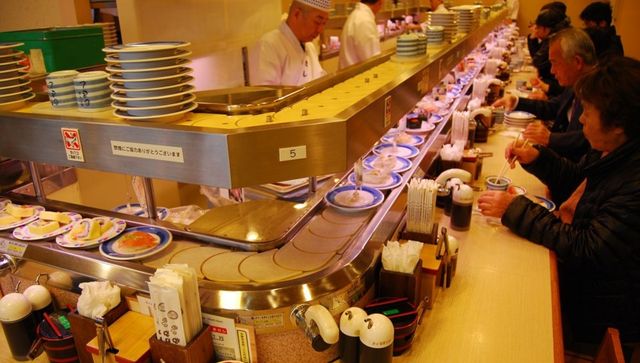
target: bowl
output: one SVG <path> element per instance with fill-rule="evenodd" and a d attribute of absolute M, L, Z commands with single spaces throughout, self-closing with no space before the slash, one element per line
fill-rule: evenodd
<path fill-rule="evenodd" d="M 498 176 L 488 176 L 485 179 L 485 183 L 488 191 L 489 190 L 499 190 L 506 191 L 512 181 L 508 178 L 503 176 L 498 181 Z"/>

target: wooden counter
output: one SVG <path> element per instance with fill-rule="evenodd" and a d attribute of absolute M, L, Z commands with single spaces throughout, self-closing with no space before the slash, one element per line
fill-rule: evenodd
<path fill-rule="evenodd" d="M 513 234 L 496 219 L 482 216 L 478 211 L 473 213 L 470 231 L 458 232 L 448 228 L 450 234 L 458 238 L 460 245 L 457 272 L 450 288 L 441 291 L 436 300 L 433 310 L 427 311 L 414 339 L 412 348 L 401 356 L 394 358 L 394 362 L 402 363 L 425 362 L 485 362 L 490 363 L 513 362 L 564 362 L 562 335 L 555 254 L 544 247 L 532 243 Z M 484 176 L 497 174 L 503 165 L 505 146 L 513 140 L 517 133 L 513 131 L 500 131 L 490 135 L 487 144 L 475 144 L 484 151 L 493 152 L 494 156 L 484 160 L 482 175 L 475 184 L 484 187 Z M 513 185 L 526 187 L 528 194 L 545 195 L 545 187 L 536 179 L 519 167 L 507 171 L 506 176 L 513 180 Z M 440 224 L 449 228 L 449 218 L 443 215 Z"/>

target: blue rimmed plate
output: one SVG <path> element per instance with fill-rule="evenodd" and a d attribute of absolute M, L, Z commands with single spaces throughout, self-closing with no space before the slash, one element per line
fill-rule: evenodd
<path fill-rule="evenodd" d="M 31 233 L 28 227 L 33 223 L 37 223 L 38 220 L 32 222 L 24 226 L 19 227 L 15 229 L 12 234 L 16 239 L 28 241 L 41 240 L 56 236 L 67 232 L 70 230 L 75 222 L 82 219 L 82 217 L 80 214 L 73 212 L 62 212 L 71 218 L 71 222 L 65 225 L 63 225 L 57 229 L 51 232 L 44 234 L 40 235 Z"/>
<path fill-rule="evenodd" d="M 136 203 L 132 203 L 128 204 L 124 204 L 118 206 L 113 209 L 115 212 L 137 216 L 147 218 L 147 212 L 140 204 Z M 164 220 L 169 214 L 168 208 L 163 207 L 158 207 L 156 208 L 159 220 Z"/>
<path fill-rule="evenodd" d="M 551 212 L 553 212 L 556 208 L 556 206 L 554 202 L 544 197 L 536 195 L 533 196 L 537 199 L 537 203 L 542 206 L 549 210 Z"/>
<path fill-rule="evenodd" d="M 391 170 L 395 172 L 400 173 L 408 170 L 412 167 L 412 162 L 408 159 L 400 157 L 395 157 L 396 161 L 394 166 Z M 377 165 L 376 161 L 378 160 L 379 156 L 377 155 L 370 155 L 363 160 L 363 166 L 368 169 L 382 169 L 382 167 Z"/>
<path fill-rule="evenodd" d="M 45 208 L 41 206 L 35 205 L 21 205 L 24 207 L 29 207 L 33 208 L 34 213 L 31 217 L 22 218 L 18 221 L 5 225 L 0 225 L 0 231 L 14 228 L 19 227 L 32 222 L 38 219 L 38 216 L 40 212 L 45 210 Z M 0 212 L 1 213 L 7 213 L 5 212 Z"/>
<path fill-rule="evenodd" d="M 363 180 L 363 185 L 375 188 L 379 190 L 385 190 L 392 189 L 400 185 L 402 181 L 402 177 L 396 172 L 392 172 L 385 178 L 384 182 L 379 183 L 375 183 L 367 182 Z M 355 184 L 355 174 L 351 173 L 348 177 L 348 181 L 353 184 Z"/>
<path fill-rule="evenodd" d="M 418 135 L 406 135 L 408 140 L 396 140 L 397 144 L 408 145 L 415 146 L 423 144 L 425 141 L 425 137 Z M 399 133 L 398 129 L 390 129 L 388 133 L 382 137 L 382 141 L 386 143 L 392 143 L 394 139 Z"/>
<path fill-rule="evenodd" d="M 66 248 L 81 249 L 87 249 L 95 247 L 106 241 L 115 237 L 124 231 L 126 227 L 126 222 L 122 219 L 106 217 L 96 217 L 93 219 L 102 220 L 110 220 L 113 225 L 106 231 L 97 238 L 85 240 L 77 239 L 71 236 L 70 232 L 56 236 L 56 243 L 61 246 Z M 85 218 L 74 223 L 74 225 L 85 221 L 91 221 L 91 218 Z"/>
<path fill-rule="evenodd" d="M 374 208 L 380 205 L 384 200 L 384 196 L 380 190 L 370 187 L 364 186 L 358 191 L 358 195 L 354 198 L 355 185 L 345 185 L 333 189 L 325 195 L 325 201 L 330 205 L 345 212 L 353 212 L 362 211 Z"/>
<path fill-rule="evenodd" d="M 418 155 L 419 151 L 416 147 L 408 145 L 398 144 L 394 147 L 392 144 L 383 143 L 378 145 L 373 148 L 373 152 L 378 155 L 386 155 L 384 154 L 392 155 L 409 159 L 414 157 Z"/>
<path fill-rule="evenodd" d="M 443 121 L 444 117 L 442 115 L 436 114 L 432 114 L 429 119 L 429 122 L 432 124 L 437 124 Z"/>
<path fill-rule="evenodd" d="M 100 253 L 107 258 L 115 260 L 138 260 L 155 254 L 166 248 L 172 241 L 172 234 L 167 229 L 150 226 L 140 226 L 126 229 L 120 236 L 100 245 Z"/>

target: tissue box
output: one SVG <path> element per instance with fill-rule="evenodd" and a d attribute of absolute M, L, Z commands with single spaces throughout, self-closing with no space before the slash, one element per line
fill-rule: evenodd
<path fill-rule="evenodd" d="M 86 349 L 86 344 L 96 336 L 96 322 L 92 319 L 81 315 L 77 313 L 70 313 L 67 317 L 71 324 L 71 329 L 74 339 L 74 343 L 79 357 L 82 362 L 87 362 L 92 360 L 92 356 Z M 128 311 L 127 303 L 122 299 L 120 304 L 105 314 L 104 318 L 108 325 L 110 325 Z"/>
<path fill-rule="evenodd" d="M 405 297 L 415 305 L 419 305 L 423 298 L 420 291 L 422 263 L 419 259 L 414 269 L 413 273 L 406 273 L 391 271 L 381 268 L 379 275 L 378 288 L 378 296 L 383 297 Z"/>
<path fill-rule="evenodd" d="M 168 362 L 197 363 L 204 363 L 212 361 L 214 353 L 213 341 L 211 337 L 211 333 L 207 326 L 201 330 L 201 332 L 184 347 L 166 342 L 158 340 L 155 335 L 150 338 L 149 342 L 151 349 L 152 362 L 156 363 L 161 361 Z"/>

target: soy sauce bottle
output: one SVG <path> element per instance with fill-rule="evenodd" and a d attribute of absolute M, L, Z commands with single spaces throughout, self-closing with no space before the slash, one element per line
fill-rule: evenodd
<path fill-rule="evenodd" d="M 343 312 L 340 318 L 340 336 L 339 340 L 340 358 L 341 362 L 346 363 L 358 363 L 359 359 L 359 340 L 360 330 L 368 314 L 363 309 L 356 307 L 351 307 Z"/>
<path fill-rule="evenodd" d="M 473 199 L 473 191 L 470 186 L 464 184 L 454 187 L 453 193 L 450 225 L 453 230 L 465 231 L 469 229 L 472 211 Z"/>
<path fill-rule="evenodd" d="M 389 318 L 381 314 L 372 314 L 365 318 L 360 331 L 360 342 L 359 347 L 360 351 L 359 358 L 359 363 L 391 363 L 393 354 L 394 326 Z"/>

